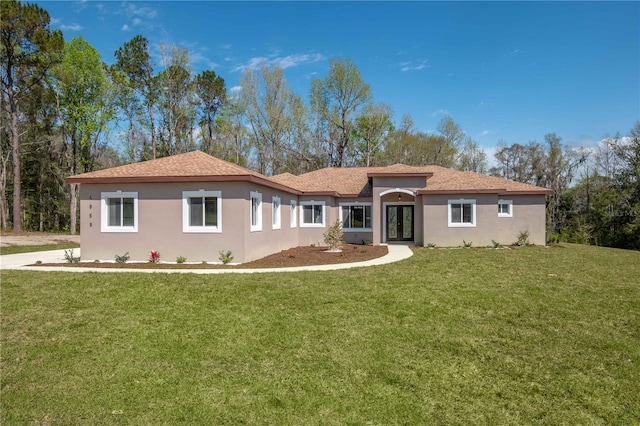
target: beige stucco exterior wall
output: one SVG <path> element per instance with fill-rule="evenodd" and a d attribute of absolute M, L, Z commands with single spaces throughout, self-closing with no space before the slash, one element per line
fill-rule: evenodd
<path fill-rule="evenodd" d="M 328 196 L 300 196 L 298 199 L 298 225 L 299 229 L 298 236 L 298 245 L 303 246 L 308 246 L 312 244 L 319 245 L 324 245 L 324 234 L 329 226 L 339 219 L 339 212 L 338 205 L 334 197 Z M 301 203 L 308 201 L 321 202 L 325 202 L 325 221 L 324 226 L 312 227 L 301 226 L 303 211 L 302 213 Z"/>
<path fill-rule="evenodd" d="M 297 245 L 297 229 L 290 226 L 290 194 L 243 182 L 223 182 L 201 183 L 126 184 L 81 184 L 81 243 L 83 260 L 112 260 L 116 254 L 120 255 L 129 252 L 132 260 L 147 260 L 149 250 L 158 250 L 163 261 L 175 261 L 176 257 L 183 256 L 189 261 L 218 262 L 220 250 L 231 251 L 235 262 L 243 263 Z M 183 233 L 182 191 L 196 191 L 201 189 L 221 191 L 222 204 L 221 221 L 222 233 Z M 101 192 L 114 192 L 118 190 L 138 193 L 138 233 L 101 232 Z M 262 192 L 263 231 L 250 232 L 250 191 Z M 281 199 L 281 229 L 272 230 L 272 195 L 279 195 Z"/>
<path fill-rule="evenodd" d="M 375 177 L 373 180 L 373 244 L 380 244 L 385 241 L 385 226 L 383 222 L 385 217 L 384 209 L 385 203 L 396 204 L 404 204 L 409 203 L 414 205 L 414 233 L 415 243 L 419 245 L 423 244 L 422 238 L 423 230 L 422 207 L 419 203 L 421 197 L 399 192 L 394 192 L 381 196 L 380 194 L 386 191 L 396 189 L 414 192 L 418 189 L 423 188 L 426 184 L 426 177 Z M 398 201 L 398 195 L 402 197 Z"/>
<path fill-rule="evenodd" d="M 544 195 L 530 195 L 528 196 L 504 196 L 498 197 L 502 200 L 513 200 L 513 217 L 502 217 L 498 218 L 498 228 L 499 232 L 497 241 L 503 244 L 511 244 L 517 241 L 518 234 L 523 231 L 529 230 L 529 242 L 538 245 L 546 245 L 546 201 Z"/>
<path fill-rule="evenodd" d="M 502 244 L 511 244 L 517 240 L 517 233 L 528 228 L 530 235 L 530 242 L 539 245 L 545 245 L 545 195 L 533 196 L 522 196 L 500 197 L 496 194 L 468 194 L 460 195 L 452 194 L 450 195 L 424 195 L 422 201 L 424 208 L 424 243 L 430 243 L 445 247 L 455 247 L 463 245 L 463 240 L 467 242 L 473 242 L 473 246 L 490 246 L 494 240 Z M 457 200 L 460 199 L 476 199 L 476 227 L 448 227 L 448 200 Z M 513 199 L 513 218 L 498 217 L 498 199 Z"/>

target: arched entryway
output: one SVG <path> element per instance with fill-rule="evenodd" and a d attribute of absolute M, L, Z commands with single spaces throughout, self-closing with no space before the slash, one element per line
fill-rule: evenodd
<path fill-rule="evenodd" d="M 385 191 L 380 194 L 383 208 L 383 224 L 382 242 L 413 242 L 415 238 L 415 216 L 414 212 L 415 202 L 415 196 L 412 191 L 404 189 L 397 188 Z"/>

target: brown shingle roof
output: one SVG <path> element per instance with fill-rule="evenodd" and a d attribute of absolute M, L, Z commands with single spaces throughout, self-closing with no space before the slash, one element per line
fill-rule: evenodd
<path fill-rule="evenodd" d="M 235 164 L 217 158 L 200 151 L 192 152 L 105 169 L 73 176 L 66 179 L 68 183 L 113 183 L 118 182 L 123 183 L 146 182 L 179 182 L 192 181 L 196 182 L 215 181 L 250 181 L 291 192 L 299 192 L 276 182 L 261 174 Z"/>
<path fill-rule="evenodd" d="M 372 197 L 370 178 L 386 176 L 426 176 L 427 186 L 418 190 L 420 194 L 454 193 L 551 194 L 551 190 L 527 184 L 471 172 L 462 172 L 438 166 L 410 166 L 399 164 L 382 167 L 325 168 L 297 176 L 287 173 L 269 177 L 198 151 L 81 174 L 67 178 L 68 183 L 184 182 L 189 181 L 248 181 L 294 193 L 336 195 L 334 196 Z"/>

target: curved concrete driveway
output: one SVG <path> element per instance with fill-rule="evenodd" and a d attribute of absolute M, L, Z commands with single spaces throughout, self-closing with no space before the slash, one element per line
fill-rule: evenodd
<path fill-rule="evenodd" d="M 183 273 L 206 274 L 244 273 L 286 272 L 309 271 L 323 271 L 382 265 L 406 259 L 413 255 L 412 249 L 405 245 L 388 245 L 388 255 L 366 261 L 354 263 L 320 265 L 276 268 L 242 269 L 138 269 L 128 268 L 52 267 L 28 266 L 37 262 L 50 263 L 64 262 L 64 250 L 59 250 L 16 254 L 0 256 L 0 270 L 26 270 L 46 272 L 131 272 L 154 273 Z M 74 249 L 74 256 L 80 256 L 80 249 Z"/>

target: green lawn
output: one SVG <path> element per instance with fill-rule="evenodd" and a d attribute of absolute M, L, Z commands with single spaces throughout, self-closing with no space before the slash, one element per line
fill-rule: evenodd
<path fill-rule="evenodd" d="M 35 252 L 53 250 L 57 250 L 77 248 L 81 247 L 79 244 L 70 242 L 65 242 L 63 243 L 50 244 L 38 245 L 20 245 L 0 247 L 0 255 L 5 255 Z"/>
<path fill-rule="evenodd" d="M 2 390 L 0 412 L 2 424 L 267 424 L 271 425 L 508 424 L 639 424 L 640 414 L 640 252 L 571 245 L 565 248 L 478 249 L 440 250 L 417 249 L 413 258 L 396 264 L 348 271 L 245 275 L 204 275 L 2 272 L 1 327 Z"/>

